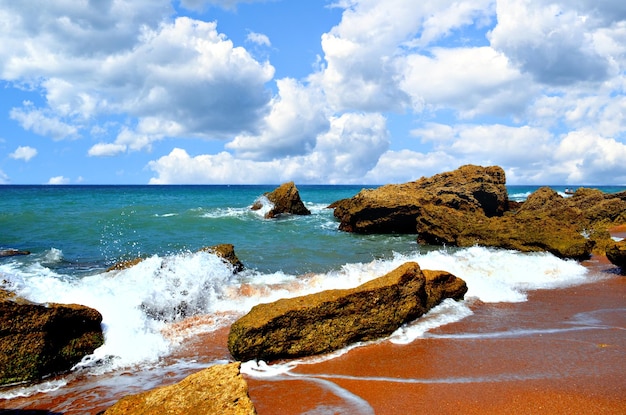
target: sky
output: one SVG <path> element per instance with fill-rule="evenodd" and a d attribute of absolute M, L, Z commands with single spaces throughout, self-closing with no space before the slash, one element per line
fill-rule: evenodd
<path fill-rule="evenodd" d="M 626 185 L 626 3 L 622 0 L 181 0 L 0 0 L 0 184 L 276 184 L 294 180 L 298 184 L 378 184 L 407 182 L 470 164 L 503 167 L 509 184 Z"/>

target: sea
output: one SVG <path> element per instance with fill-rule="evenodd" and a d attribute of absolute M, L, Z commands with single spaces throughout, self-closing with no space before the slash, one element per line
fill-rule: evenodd
<path fill-rule="evenodd" d="M 463 302 L 446 300 L 425 317 L 400 328 L 386 340 L 403 345 L 429 335 L 429 330 L 470 316 L 472 302 L 524 302 L 532 290 L 561 288 L 591 282 L 597 277 L 577 261 L 560 259 L 548 253 L 526 253 L 481 247 L 460 248 L 417 244 L 415 235 L 360 235 L 338 231 L 338 223 L 328 205 L 371 186 L 339 185 L 297 185 L 301 198 L 312 214 L 307 216 L 285 215 L 275 219 L 263 218 L 270 207 L 265 199 L 263 210 L 252 211 L 250 206 L 277 185 L 189 185 L 169 186 L 135 185 L 115 186 L 84 185 L 41 186 L 0 185 L 0 249 L 28 250 L 30 255 L 0 258 L 0 286 L 37 303 L 78 303 L 97 309 L 103 316 L 104 345 L 73 368 L 97 377 L 117 371 L 160 367 L 193 337 L 222 330 L 257 304 L 333 289 L 354 287 L 389 272 L 406 261 L 417 261 L 423 269 L 444 269 L 466 280 L 469 289 Z M 34 385 L 15 385 L 0 389 L 0 400 L 61 389 L 68 383 L 63 376 Z M 233 244 L 237 255 L 246 268 L 238 273 L 220 258 L 200 249 L 219 244 Z M 242 367 L 252 375 L 272 376 L 273 371 L 290 370 L 252 362 Z M 508 186 L 510 200 L 522 201 L 540 186 Z M 128 269 L 106 270 L 117 263 L 138 258 L 144 259 Z M 599 186 L 600 190 L 610 193 L 626 190 L 618 186 Z M 568 186 L 550 186 L 565 198 Z"/>

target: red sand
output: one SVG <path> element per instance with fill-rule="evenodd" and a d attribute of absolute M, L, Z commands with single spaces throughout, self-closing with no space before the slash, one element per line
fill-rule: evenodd
<path fill-rule="evenodd" d="M 473 308 L 475 314 L 459 322 L 439 328 L 431 333 L 451 337 L 419 339 L 408 345 L 396 345 L 386 342 L 354 349 L 340 357 L 322 363 L 302 365 L 293 371 L 303 377 L 289 377 L 276 380 L 247 378 L 251 397 L 260 415 L 319 414 L 351 414 L 374 413 L 379 415 L 425 413 L 448 414 L 625 414 L 626 409 L 626 278 L 611 272 L 601 281 L 567 289 L 531 292 L 528 302 L 512 304 L 476 304 Z M 181 370 L 175 373 L 156 370 L 147 384 L 137 385 L 136 373 L 118 373 L 103 377 L 77 376 L 63 391 L 0 402 L 0 409 L 39 409 L 68 414 L 95 414 L 125 395 L 143 389 L 176 382 L 191 372 L 187 373 Z M 167 361 L 172 362 L 180 358 L 196 358 L 200 364 L 229 356 L 225 347 L 227 329 L 216 333 L 198 336 Z M 514 329 L 532 330 L 526 335 L 493 336 L 488 334 L 507 332 Z M 604 259 L 594 258 L 588 266 L 611 269 Z M 466 337 L 477 333 L 483 336 Z"/>

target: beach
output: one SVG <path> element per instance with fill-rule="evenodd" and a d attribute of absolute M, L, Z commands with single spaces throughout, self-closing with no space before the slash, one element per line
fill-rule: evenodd
<path fill-rule="evenodd" d="M 626 356 L 626 278 L 617 274 L 604 258 L 595 257 L 585 263 L 595 273 L 594 282 L 562 289 L 538 290 L 529 294 L 528 301 L 513 303 L 474 303 L 471 307 L 474 314 L 460 321 L 436 328 L 423 338 L 402 345 L 384 341 L 355 348 L 341 355 L 325 361 L 302 363 L 286 374 L 267 377 L 246 375 L 250 395 L 259 414 L 405 414 L 422 412 L 444 414 L 503 414 L 537 413 L 554 414 L 620 414 L 626 412 L 626 374 L 623 369 Z M 63 390 L 0 402 L 5 409 L 50 411 L 36 413 L 95 414 L 126 394 L 152 387 L 173 383 L 216 359 L 229 359 L 226 343 L 227 329 L 199 335 L 170 357 L 166 372 L 153 368 L 142 374 L 131 371 L 114 373 L 99 377 L 77 375 Z M 195 366 L 178 367 L 173 363 L 180 359 L 195 362 Z"/>

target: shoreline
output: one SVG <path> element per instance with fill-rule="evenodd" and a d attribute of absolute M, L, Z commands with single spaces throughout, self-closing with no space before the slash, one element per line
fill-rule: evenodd
<path fill-rule="evenodd" d="M 618 275 L 605 257 L 595 257 L 582 263 L 598 276 L 596 281 L 568 288 L 530 291 L 527 301 L 518 303 L 473 303 L 473 315 L 430 331 L 428 336 L 405 345 L 397 345 L 386 341 L 355 348 L 340 356 L 323 362 L 299 365 L 287 375 L 273 378 L 254 378 L 244 374 L 249 386 L 249 393 L 259 415 L 316 413 L 375 414 L 388 415 L 414 413 L 416 409 L 443 414 L 509 414 L 530 413 L 562 414 L 626 413 L 626 374 L 623 369 L 626 356 L 626 278 Z M 98 376 L 77 373 L 66 376 L 69 385 L 54 392 L 0 401 L 0 412 L 16 414 L 37 410 L 39 414 L 94 414 L 107 408 L 125 395 L 176 382 L 219 359 L 230 359 L 226 345 L 228 327 L 214 332 L 197 335 L 163 361 L 162 369 L 131 369 Z M 174 368 L 179 361 L 194 362 Z"/>
<path fill-rule="evenodd" d="M 404 345 L 396 345 L 387 341 L 353 349 L 343 355 L 324 362 L 298 366 L 293 372 L 300 376 L 273 380 L 247 377 L 251 397 L 260 415 L 279 413 L 286 415 L 305 413 L 323 407 L 331 413 L 344 413 L 388 415 L 414 413 L 417 408 L 428 408 L 428 412 L 442 414 L 508 414 L 531 413 L 560 414 L 626 414 L 626 374 L 623 369 L 626 356 L 626 278 L 606 273 L 610 266 L 604 258 L 595 257 L 585 265 L 593 269 L 601 268 L 603 273 L 598 281 L 568 288 L 533 291 L 526 302 L 478 304 L 473 307 L 474 314 L 460 321 L 432 330 L 429 337 Z"/>

